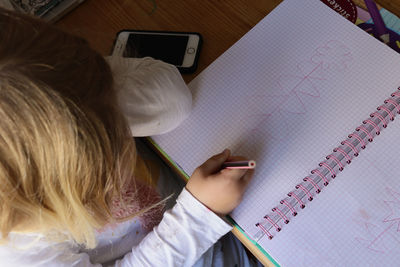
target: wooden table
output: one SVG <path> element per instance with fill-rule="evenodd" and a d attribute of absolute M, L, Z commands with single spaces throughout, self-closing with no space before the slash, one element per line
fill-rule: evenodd
<path fill-rule="evenodd" d="M 122 29 L 184 31 L 200 32 L 204 39 L 198 69 L 195 74 L 183 75 L 186 82 L 190 81 L 239 39 L 281 2 L 281 0 L 164 0 L 86 0 L 83 4 L 56 23 L 61 28 L 87 39 L 95 49 L 105 56 L 109 54 L 117 32 Z M 273 265 L 252 244 L 235 230 L 234 231 L 241 240 L 265 265 Z M 380 4 L 400 17 L 400 0 L 375 0 Z M 363 0 L 353 0 L 358 4 L 363 4 Z"/>
<path fill-rule="evenodd" d="M 197 72 L 190 75 L 185 75 L 184 79 L 189 83 L 192 79 L 232 45 L 281 2 L 281 0 L 190 0 L 183 1 L 174 0 L 86 0 L 85 2 L 66 16 L 56 24 L 64 29 L 87 39 L 95 49 L 104 55 L 109 54 L 117 32 L 123 29 L 185 31 L 200 32 L 203 36 L 204 42 Z M 397 15 L 400 16 L 400 0 L 376 0 Z M 363 3 L 363 0 L 355 0 L 355 2 Z"/>

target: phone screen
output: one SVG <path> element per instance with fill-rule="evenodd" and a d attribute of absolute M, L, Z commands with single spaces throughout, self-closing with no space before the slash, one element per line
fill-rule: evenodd
<path fill-rule="evenodd" d="M 177 66 L 181 66 L 183 62 L 189 37 L 181 35 L 168 35 L 146 34 L 137 34 L 133 33 L 129 35 L 125 49 L 123 53 L 123 57 L 137 57 L 139 58 L 149 56 Z"/>

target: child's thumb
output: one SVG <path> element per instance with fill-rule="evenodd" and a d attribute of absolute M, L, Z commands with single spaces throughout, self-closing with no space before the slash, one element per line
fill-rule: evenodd
<path fill-rule="evenodd" d="M 212 174 L 217 172 L 220 171 L 221 168 L 223 163 L 228 159 L 230 155 L 230 151 L 229 149 L 225 149 L 224 151 L 220 153 L 213 156 L 200 166 L 200 167 L 205 174 Z"/>

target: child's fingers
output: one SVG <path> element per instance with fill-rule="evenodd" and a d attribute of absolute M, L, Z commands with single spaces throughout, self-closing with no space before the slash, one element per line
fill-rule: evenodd
<path fill-rule="evenodd" d="M 249 170 L 245 169 L 222 169 L 221 172 L 224 176 L 230 179 L 240 180 L 246 173 Z"/>
<path fill-rule="evenodd" d="M 247 186 L 252 179 L 254 172 L 254 170 L 250 169 L 252 170 L 247 170 L 247 171 L 243 176 L 241 179 L 242 184 L 245 186 Z"/>
<path fill-rule="evenodd" d="M 254 173 L 254 170 L 250 169 L 224 169 L 220 171 L 226 178 L 231 179 L 237 180 L 239 182 L 243 185 L 246 186 L 251 180 Z"/>
<path fill-rule="evenodd" d="M 247 159 L 245 157 L 241 156 L 231 156 L 227 159 L 228 163 L 230 161 L 246 161 Z"/>
<path fill-rule="evenodd" d="M 233 179 L 240 180 L 245 176 L 248 171 L 253 171 L 250 169 L 230 169 L 226 168 L 221 170 L 221 173 L 227 177 Z M 244 157 L 240 156 L 232 156 L 227 159 L 228 163 L 230 161 L 243 161 L 248 160 Z"/>
<path fill-rule="evenodd" d="M 226 149 L 221 153 L 213 156 L 201 165 L 199 168 L 204 174 L 212 174 L 218 172 L 221 168 L 222 164 L 228 159 L 230 155 L 230 150 L 228 149 Z"/>

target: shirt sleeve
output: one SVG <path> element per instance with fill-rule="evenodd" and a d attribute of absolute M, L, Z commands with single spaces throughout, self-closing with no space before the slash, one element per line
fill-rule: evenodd
<path fill-rule="evenodd" d="M 213 212 L 196 199 L 184 188 L 177 200 L 176 205 L 170 210 L 165 213 L 162 221 L 142 241 L 138 246 L 133 248 L 131 253 L 129 253 L 121 260 L 116 262 L 116 266 L 192 266 L 200 256 L 223 236 L 231 230 L 232 226 L 227 223 Z"/>
<path fill-rule="evenodd" d="M 172 266 L 192 266 L 201 256 L 205 252 L 218 241 L 218 239 L 230 231 L 233 228 L 221 218 L 211 211 L 195 198 L 184 188 L 177 200 L 176 204 L 172 209 L 165 212 L 162 220 L 159 225 L 146 235 L 143 240 L 121 259 L 116 261 L 114 265 L 119 267 L 136 266 L 163 266 L 167 267 Z M 19 248 L 16 249 L 11 246 L 4 246 L 0 247 L 0 266 L 33 266 L 37 267 L 58 266 L 74 266 L 78 267 L 103 266 L 100 264 L 92 264 L 89 255 L 81 251 L 71 243 L 67 242 L 52 244 L 47 243 L 39 244 L 35 242 L 28 236 L 22 235 L 16 239 Z M 21 246 L 27 247 L 21 250 Z"/>
<path fill-rule="evenodd" d="M 106 57 L 114 76 L 114 82 L 120 107 L 129 124 L 133 136 L 149 136 L 162 134 L 172 130 L 178 126 L 190 113 L 192 105 L 192 95 L 176 67 L 167 63 L 147 57 L 140 58 Z"/>

